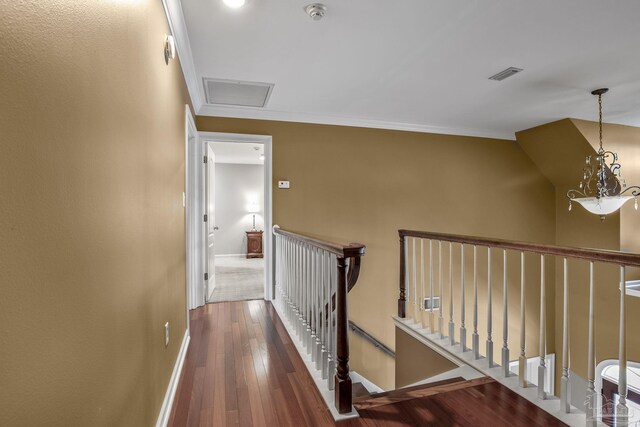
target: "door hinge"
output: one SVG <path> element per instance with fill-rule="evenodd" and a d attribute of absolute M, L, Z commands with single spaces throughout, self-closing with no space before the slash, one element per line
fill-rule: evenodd
<path fill-rule="evenodd" d="M 205 156 L 203 158 L 203 163 L 207 164 L 206 163 L 208 162 L 208 158 L 209 157 Z"/>
<path fill-rule="evenodd" d="M 207 222 L 208 220 L 208 216 L 206 213 L 204 216 L 204 222 Z"/>
<path fill-rule="evenodd" d="M 208 274 L 209 273 L 204 273 L 204 280 L 207 281 L 209 277 Z"/>

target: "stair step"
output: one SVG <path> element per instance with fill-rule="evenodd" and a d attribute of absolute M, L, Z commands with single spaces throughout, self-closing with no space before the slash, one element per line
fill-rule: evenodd
<path fill-rule="evenodd" d="M 369 398 L 371 395 L 369 391 L 367 390 L 363 384 L 359 382 L 356 382 L 352 384 L 352 397 L 354 401 L 359 398 L 361 399 L 365 398 Z"/>
<path fill-rule="evenodd" d="M 489 377 L 483 377 L 471 380 L 466 380 L 462 377 L 458 377 L 432 383 L 400 389 L 394 390 L 388 392 L 373 394 L 368 397 L 355 399 L 353 403 L 354 407 L 359 410 L 369 409 L 375 407 L 392 404 L 400 402 L 447 392 L 480 385 L 496 381 Z"/>
<path fill-rule="evenodd" d="M 397 389 L 384 392 L 376 393 L 371 393 L 369 398 L 387 397 L 389 396 L 396 397 L 404 395 L 408 392 L 439 386 L 443 386 L 443 385 L 461 382 L 465 381 L 465 379 L 461 377 L 455 377 L 453 378 L 431 382 L 423 384 L 407 387 Z M 366 399 L 357 399 L 361 401 Z"/>

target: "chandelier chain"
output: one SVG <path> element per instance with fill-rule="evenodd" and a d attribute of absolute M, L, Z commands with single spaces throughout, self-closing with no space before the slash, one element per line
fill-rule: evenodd
<path fill-rule="evenodd" d="M 601 152 L 603 149 L 603 129 L 602 108 L 602 94 L 598 94 L 599 112 L 599 146 Z"/>

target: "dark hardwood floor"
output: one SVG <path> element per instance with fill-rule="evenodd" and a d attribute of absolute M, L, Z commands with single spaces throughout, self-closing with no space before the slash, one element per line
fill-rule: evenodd
<path fill-rule="evenodd" d="M 255 426 L 315 426 L 334 425 L 332 418 L 285 329 L 271 304 L 262 300 L 209 304 L 191 312 L 191 341 L 172 410 L 169 426 L 222 426 L 226 425 Z"/>
<path fill-rule="evenodd" d="M 260 300 L 210 304 L 191 311 L 191 341 L 173 405 L 169 426 L 224 426 L 228 425 L 253 426 L 331 426 L 336 425 L 271 303 Z M 406 391 L 399 390 L 369 399 L 362 397 L 357 400 L 361 418 L 337 423 L 340 427 L 410 426 L 558 426 L 565 425 L 493 380 L 486 378 L 463 384 L 458 382 L 436 385 L 430 390 L 413 389 Z"/>

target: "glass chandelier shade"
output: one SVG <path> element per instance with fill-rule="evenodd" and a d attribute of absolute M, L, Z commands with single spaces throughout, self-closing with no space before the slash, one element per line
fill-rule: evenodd
<path fill-rule="evenodd" d="M 599 140 L 600 144 L 597 153 L 586 157 L 586 164 L 583 172 L 583 176 L 578 188 L 570 190 L 566 193 L 569 200 L 569 210 L 572 211 L 572 201 L 577 202 L 588 211 L 599 216 L 604 220 L 605 215 L 618 211 L 628 200 L 635 199 L 635 210 L 639 209 L 637 198 L 640 193 L 640 186 L 628 186 L 621 175 L 621 166 L 618 162 L 618 154 L 603 149 L 602 114 L 602 95 L 609 90 L 605 88 L 592 91 L 592 95 L 598 95 L 599 115 Z"/>

